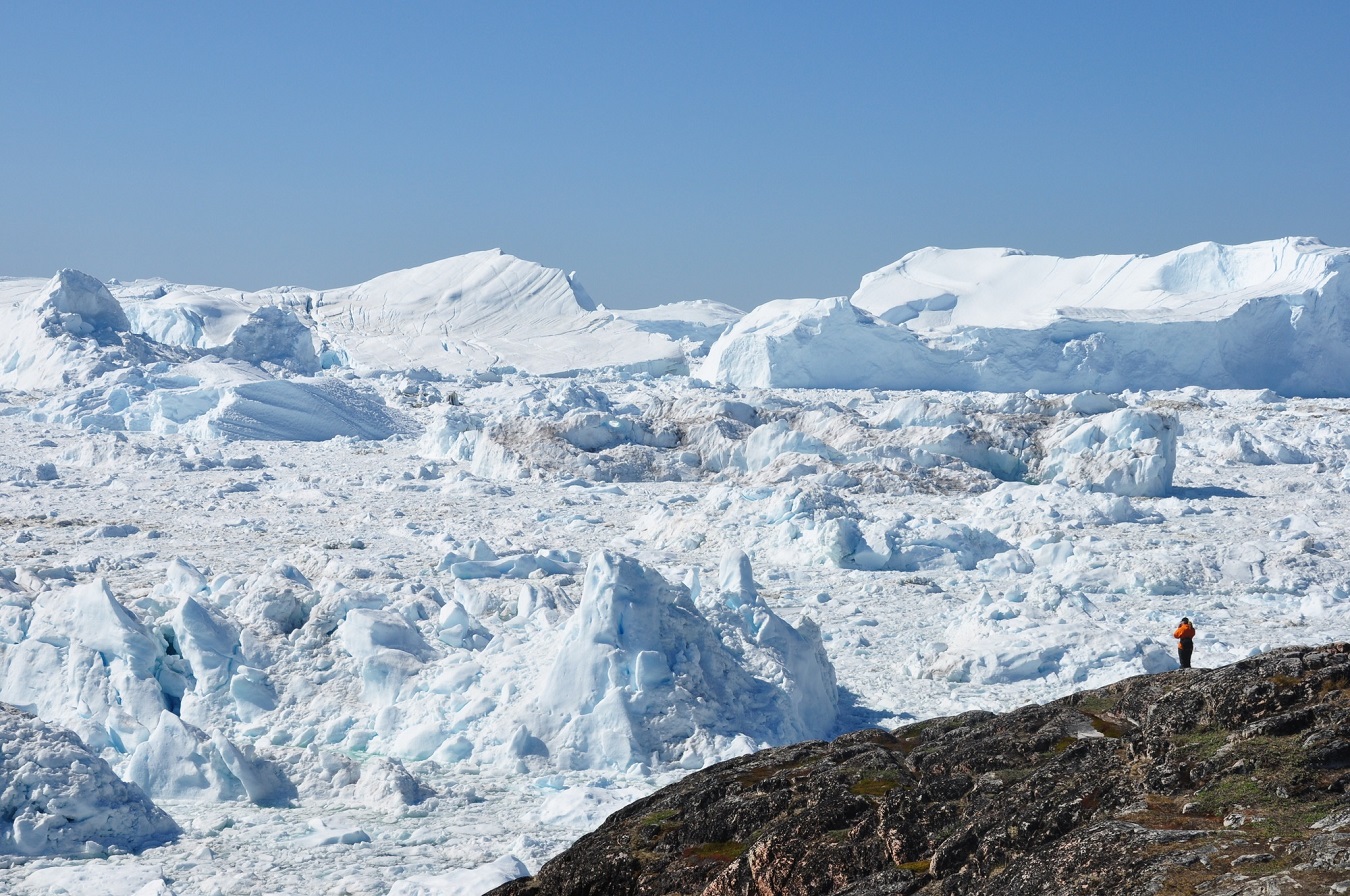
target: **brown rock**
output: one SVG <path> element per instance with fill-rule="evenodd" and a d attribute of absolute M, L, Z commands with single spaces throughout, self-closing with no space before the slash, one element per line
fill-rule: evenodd
<path fill-rule="evenodd" d="M 530 877 L 497 888 L 497 896 L 657 896 L 661 894 L 788 896 L 927 894 L 1095 894 L 1323 892 L 1346 877 L 1349 836 L 1312 825 L 1350 807 L 1343 780 L 1350 726 L 1350 645 L 1282 649 L 1228 667 L 1133 678 L 1102 689 L 1000 715 L 977 712 L 910 725 L 893 732 L 872 730 L 766 751 L 713 766 L 620 811 Z M 1242 816 L 1242 828 L 1224 829 L 1224 816 Z"/>

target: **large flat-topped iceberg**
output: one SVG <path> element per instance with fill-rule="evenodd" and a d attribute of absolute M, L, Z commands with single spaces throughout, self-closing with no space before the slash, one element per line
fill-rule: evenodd
<path fill-rule="evenodd" d="M 697 373 L 705 379 L 747 387 L 840 386 L 862 388 L 1072 392 L 1185 387 L 1265 389 L 1298 396 L 1350 396 L 1350 290 L 1340 272 L 1350 264 L 1350 250 L 1327 247 L 1317 240 L 1292 238 L 1240 246 L 1200 245 L 1155 257 L 1107 256 L 1067 259 L 1029 255 L 1006 249 L 922 250 L 866 277 L 851 300 L 853 314 L 806 299 L 756 308 L 720 338 Z"/>
<path fill-rule="evenodd" d="M 951 250 L 930 247 L 909 254 L 893 264 L 864 277 L 852 303 L 885 321 L 923 330 L 962 326 L 1035 329 L 1061 319 L 1170 322 L 1218 320 L 1230 316 L 1250 300 L 1278 296 L 1300 305 L 1300 297 L 1321 289 L 1350 256 L 1347 250 L 1329 247 L 1312 238 L 1292 238 L 1234 246 L 1204 243 L 1156 256 L 1106 255 L 1066 258 L 1028 254 L 1019 250 L 994 248 Z"/>

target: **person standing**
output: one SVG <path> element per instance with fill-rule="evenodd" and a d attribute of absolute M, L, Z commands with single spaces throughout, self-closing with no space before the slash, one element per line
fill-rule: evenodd
<path fill-rule="evenodd" d="M 1173 635 L 1178 641 L 1178 655 L 1180 667 L 1184 669 L 1191 669 L 1191 658 L 1193 650 L 1193 641 L 1196 631 L 1189 618 L 1183 617 Z"/>

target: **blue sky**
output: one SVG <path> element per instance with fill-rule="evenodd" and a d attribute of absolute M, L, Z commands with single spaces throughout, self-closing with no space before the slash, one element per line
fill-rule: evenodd
<path fill-rule="evenodd" d="M 14 3 L 0 4 L 0 274 L 45 276 L 71 266 L 105 278 L 155 276 L 250 289 L 277 284 L 334 287 L 463 252 L 492 247 L 577 273 L 597 300 L 621 308 L 703 297 L 748 307 L 771 298 L 849 294 L 862 275 L 922 246 L 1008 246 L 1057 255 L 1160 252 L 1208 239 L 1229 243 L 1303 234 L 1350 246 L 1350 71 L 1348 3 L 560 3 Z"/>

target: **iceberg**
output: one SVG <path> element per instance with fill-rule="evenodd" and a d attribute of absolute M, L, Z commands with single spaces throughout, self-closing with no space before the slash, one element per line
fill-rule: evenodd
<path fill-rule="evenodd" d="M 1157 256 L 1098 256 L 1068 259 L 1029 255 L 1014 249 L 919 250 L 866 277 L 850 299 L 766 303 L 748 314 L 715 342 L 698 372 L 704 379 L 743 387 L 808 387 L 1068 392 L 1203 387 L 1213 389 L 1270 389 L 1287 396 L 1350 396 L 1350 286 L 1342 274 L 1350 265 L 1350 250 L 1330 247 L 1312 238 L 1292 238 L 1238 246 L 1205 243 Z"/>
<path fill-rule="evenodd" d="M 74 735 L 0 703 L 0 784 L 0 855 L 38 856 L 97 855 L 110 848 L 137 851 L 173 841 L 180 833 L 179 826 L 136 787 L 120 780 L 105 761 L 92 752 Z"/>

